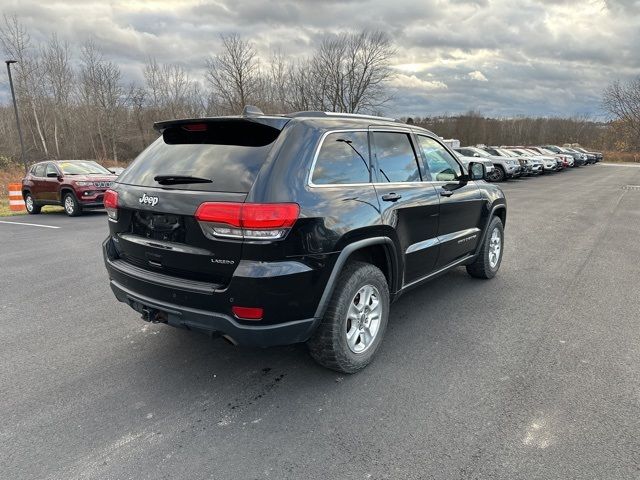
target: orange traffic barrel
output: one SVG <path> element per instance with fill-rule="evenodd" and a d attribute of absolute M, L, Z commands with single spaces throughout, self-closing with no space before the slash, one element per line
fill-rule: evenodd
<path fill-rule="evenodd" d="M 21 183 L 11 183 L 8 185 L 9 195 L 9 205 L 11 211 L 24 211 L 25 205 L 21 190 Z"/>

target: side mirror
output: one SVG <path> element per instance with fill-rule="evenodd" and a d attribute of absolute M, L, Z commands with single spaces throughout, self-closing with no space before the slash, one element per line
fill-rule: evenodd
<path fill-rule="evenodd" d="M 58 176 L 59 175 L 55 172 L 50 172 L 46 174 L 46 177 L 49 178 L 57 178 Z"/>
<path fill-rule="evenodd" d="M 475 154 L 474 152 L 473 157 L 479 158 L 480 156 L 480 154 L 476 153 Z"/>
<path fill-rule="evenodd" d="M 470 162 L 468 166 L 468 174 L 469 180 L 473 181 L 478 180 L 484 180 L 486 177 L 486 168 L 484 164 L 479 162 Z"/>

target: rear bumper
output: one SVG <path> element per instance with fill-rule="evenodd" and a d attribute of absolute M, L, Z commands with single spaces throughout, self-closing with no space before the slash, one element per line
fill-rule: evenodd
<path fill-rule="evenodd" d="M 241 324 L 231 317 L 221 313 L 188 308 L 163 301 L 142 296 L 126 288 L 114 280 L 110 280 L 110 287 L 119 301 L 125 303 L 144 316 L 151 317 L 158 311 L 161 321 L 175 327 L 202 332 L 209 334 L 225 336 L 235 343 L 244 346 L 264 347 L 291 344 L 306 341 L 314 331 L 317 321 L 313 318 L 287 322 L 279 324 L 250 326 Z"/>
<path fill-rule="evenodd" d="M 204 332 L 214 335 L 225 335 L 237 344 L 263 347 L 303 342 L 311 336 L 317 324 L 315 313 L 330 271 L 335 259 L 327 258 L 314 268 L 299 261 L 273 262 L 259 262 L 241 261 L 227 285 L 222 285 L 177 277 L 166 274 L 161 270 L 150 270 L 133 265 L 120 259 L 110 236 L 103 244 L 103 253 L 111 287 L 117 299 L 152 320 L 162 322 L 177 327 Z M 257 321 L 237 319 L 230 310 L 233 305 L 264 308 L 264 319 Z"/>

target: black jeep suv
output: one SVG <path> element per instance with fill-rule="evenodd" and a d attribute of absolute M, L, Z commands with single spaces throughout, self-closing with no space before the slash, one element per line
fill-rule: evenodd
<path fill-rule="evenodd" d="M 307 341 L 311 355 L 322 365 L 343 372 L 354 372 L 368 365 L 380 344 L 388 322 L 390 303 L 403 292 L 462 264 L 472 277 L 492 278 L 500 268 L 507 203 L 500 188 L 484 182 L 484 164 L 471 162 L 466 170 L 436 135 L 424 129 L 379 117 L 313 112 L 268 116 L 249 106 L 241 116 L 164 121 L 154 125 L 162 135 L 123 172 L 103 199 L 109 218 L 110 234 L 102 246 L 112 289 L 118 299 L 142 314 L 145 320 L 222 336 L 233 343 L 263 347 Z"/>

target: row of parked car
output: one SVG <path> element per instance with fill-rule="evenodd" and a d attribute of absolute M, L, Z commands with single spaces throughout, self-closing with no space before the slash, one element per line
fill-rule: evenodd
<path fill-rule="evenodd" d="M 534 146 L 503 146 L 499 147 L 482 145 L 454 148 L 462 162 L 466 164 L 472 161 L 481 161 L 487 168 L 487 180 L 498 182 L 511 178 L 517 178 L 523 176 L 533 176 L 560 171 L 564 169 L 597 163 L 603 159 L 603 153 L 590 151 L 580 147 L 562 147 L 554 145 Z"/>

